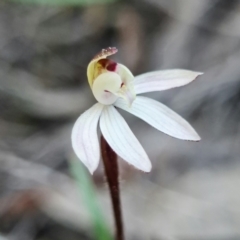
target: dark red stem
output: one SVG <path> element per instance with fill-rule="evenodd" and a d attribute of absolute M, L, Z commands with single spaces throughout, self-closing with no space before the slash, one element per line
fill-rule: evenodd
<path fill-rule="evenodd" d="M 122 220 L 121 205 L 120 196 L 119 181 L 118 177 L 119 177 L 118 165 L 117 160 L 117 156 L 116 154 L 111 148 L 106 141 L 102 135 L 101 138 L 101 150 L 105 171 L 110 192 L 113 209 L 115 224 L 116 229 L 115 240 L 124 240 L 123 227 Z"/>

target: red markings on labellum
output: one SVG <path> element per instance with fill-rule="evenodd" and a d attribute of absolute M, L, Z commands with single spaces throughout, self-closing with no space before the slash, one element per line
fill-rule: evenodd
<path fill-rule="evenodd" d="M 107 70 L 111 71 L 115 71 L 116 69 L 117 63 L 113 61 L 110 61 L 106 68 Z"/>
<path fill-rule="evenodd" d="M 109 71 L 113 71 L 113 73 L 116 69 L 117 63 L 111 60 L 107 59 L 100 59 L 98 62 L 101 66 Z"/>

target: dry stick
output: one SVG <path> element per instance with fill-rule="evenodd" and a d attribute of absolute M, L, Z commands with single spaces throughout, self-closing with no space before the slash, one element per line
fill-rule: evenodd
<path fill-rule="evenodd" d="M 115 221 L 116 232 L 115 237 L 116 235 L 115 240 L 124 240 L 123 228 L 122 219 L 121 207 L 120 196 L 119 182 L 118 179 L 119 173 L 118 169 L 117 156 L 116 154 L 111 148 L 106 141 L 102 135 L 101 137 L 101 151 L 105 169 L 105 173 L 107 178 L 107 180 L 109 187 L 111 198 L 113 209 Z"/>

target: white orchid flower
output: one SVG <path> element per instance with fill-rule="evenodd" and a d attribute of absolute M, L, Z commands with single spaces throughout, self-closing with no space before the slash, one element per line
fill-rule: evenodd
<path fill-rule="evenodd" d="M 203 73 L 180 69 L 157 71 L 150 72 L 134 77 L 128 68 L 122 65 L 106 58 L 116 53 L 118 49 L 109 47 L 108 49 L 103 49 L 89 64 L 87 70 L 88 80 L 94 96 L 98 102 L 89 109 L 79 116 L 72 130 L 72 145 L 75 152 L 78 157 L 92 173 L 96 170 L 100 159 L 100 152 L 99 139 L 97 133 L 98 122 L 100 122 L 100 129 L 102 134 L 112 149 L 123 159 L 135 167 L 148 173 L 152 168 L 151 163 L 145 151 L 133 133 L 124 119 L 115 108 L 120 108 L 140 118 L 157 129 L 173 137 L 185 140 L 199 141 L 200 137 L 187 121 L 166 106 L 152 99 L 145 97 L 136 95 L 142 93 L 165 90 L 186 85 L 194 80 Z"/>

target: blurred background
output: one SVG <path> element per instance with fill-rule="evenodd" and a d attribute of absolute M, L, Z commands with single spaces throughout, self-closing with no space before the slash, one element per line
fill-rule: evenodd
<path fill-rule="evenodd" d="M 189 85 L 171 90 L 147 94 L 170 107 L 190 122 L 203 139 L 198 143 L 177 140 L 161 133 L 129 114 L 123 113 L 125 118 L 152 160 L 153 170 L 148 174 L 137 171 L 120 160 L 121 170 L 120 180 L 126 240 L 187 240 L 200 239 L 207 240 L 240 239 L 240 137 L 239 133 L 240 101 L 240 0 L 119 0 L 37 0 L 5 1 L 1 0 L 0 5 L 0 181 L 0 240 L 79 240 L 108 239 L 93 229 L 100 219 L 110 233 L 113 233 L 113 222 L 108 190 L 101 164 L 92 178 L 81 166 L 73 164 L 74 155 L 71 146 L 70 135 L 73 124 L 79 115 L 95 103 L 86 78 L 86 68 L 90 60 L 103 48 L 115 45 L 120 51 L 112 58 L 127 66 L 135 75 L 145 72 L 160 69 L 183 68 L 206 73 Z"/>

